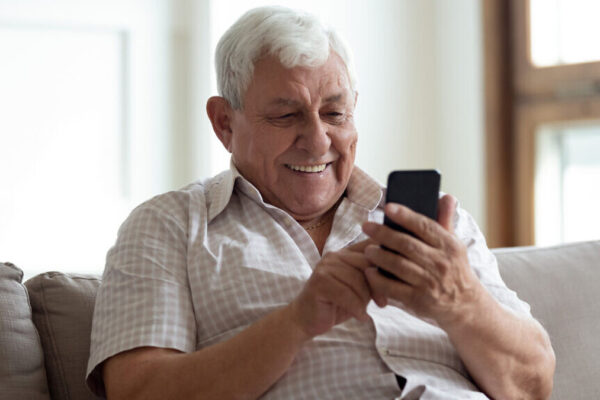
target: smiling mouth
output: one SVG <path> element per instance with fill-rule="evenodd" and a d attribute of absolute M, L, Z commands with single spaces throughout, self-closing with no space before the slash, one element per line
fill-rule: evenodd
<path fill-rule="evenodd" d="M 311 165 L 299 165 L 285 164 L 286 167 L 294 171 L 309 173 L 318 173 L 324 171 L 327 166 L 332 163 L 323 163 L 325 164 Z"/>

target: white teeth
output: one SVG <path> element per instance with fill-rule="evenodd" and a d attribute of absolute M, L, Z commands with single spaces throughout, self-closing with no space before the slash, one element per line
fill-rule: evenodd
<path fill-rule="evenodd" d="M 286 164 L 287 167 L 295 171 L 306 172 L 314 173 L 317 172 L 321 172 L 325 169 L 327 164 L 324 164 L 309 166 L 294 165 Z"/>

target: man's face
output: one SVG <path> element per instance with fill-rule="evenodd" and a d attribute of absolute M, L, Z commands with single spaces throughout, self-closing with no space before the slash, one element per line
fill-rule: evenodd
<path fill-rule="evenodd" d="M 292 69 L 285 69 L 275 57 L 260 59 L 255 66 L 254 77 L 245 94 L 244 109 L 233 111 L 231 121 L 231 149 L 235 164 L 242 174 L 259 189 L 265 201 L 286 211 L 299 220 L 306 220 L 317 217 L 333 206 L 345 190 L 354 164 L 357 135 L 353 119 L 356 96 L 352 90 L 345 66 L 340 57 L 333 52 L 325 64 L 316 68 L 297 67 Z"/>

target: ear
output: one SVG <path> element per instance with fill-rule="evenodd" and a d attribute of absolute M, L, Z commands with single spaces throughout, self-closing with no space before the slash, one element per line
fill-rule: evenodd
<path fill-rule="evenodd" d="M 232 133 L 231 122 L 233 110 L 228 102 L 225 98 L 218 96 L 213 96 L 208 99 L 206 107 L 207 113 L 215 133 L 226 149 L 231 153 L 232 151 Z"/>

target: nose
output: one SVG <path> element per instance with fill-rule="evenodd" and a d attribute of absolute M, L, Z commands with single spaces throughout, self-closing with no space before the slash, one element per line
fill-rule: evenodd
<path fill-rule="evenodd" d="M 319 157 L 325 155 L 329 150 L 331 143 L 331 138 L 328 130 L 329 126 L 325 122 L 321 120 L 320 115 L 312 115 L 306 119 L 302 127 L 296 144 L 298 148 L 304 150 L 314 157 Z"/>

